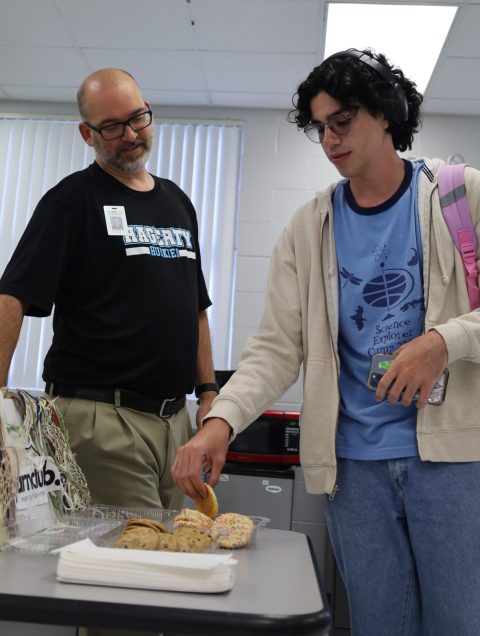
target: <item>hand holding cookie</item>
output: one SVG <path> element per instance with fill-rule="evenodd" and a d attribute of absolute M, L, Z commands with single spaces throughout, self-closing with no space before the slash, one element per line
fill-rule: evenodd
<path fill-rule="evenodd" d="M 209 484 L 205 484 L 207 491 L 207 495 L 204 499 L 196 500 L 196 510 L 201 512 L 206 515 L 213 520 L 217 517 L 218 513 L 218 501 L 214 491 Z"/>

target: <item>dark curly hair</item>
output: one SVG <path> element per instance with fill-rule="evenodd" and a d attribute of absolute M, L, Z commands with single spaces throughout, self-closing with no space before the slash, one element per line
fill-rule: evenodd
<path fill-rule="evenodd" d="M 408 119 L 399 122 L 398 109 L 392 86 L 386 82 L 376 70 L 346 51 L 332 55 L 314 69 L 299 86 L 292 100 L 295 108 L 289 113 L 288 120 L 296 124 L 299 129 L 305 128 L 311 119 L 310 101 L 322 91 L 338 101 L 346 108 L 361 105 L 372 115 L 384 114 L 389 124 L 387 131 L 391 134 L 394 148 L 401 151 L 411 149 L 414 135 L 421 127 L 420 109 L 423 99 L 422 94 L 417 91 L 415 83 L 405 77 L 402 70 L 390 64 L 385 56 L 366 48 L 363 52 L 389 69 L 394 78 L 402 88 L 408 103 Z"/>

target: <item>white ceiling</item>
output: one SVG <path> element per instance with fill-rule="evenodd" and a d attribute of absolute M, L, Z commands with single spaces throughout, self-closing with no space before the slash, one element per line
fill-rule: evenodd
<path fill-rule="evenodd" d="M 245 107 L 289 109 L 297 84 L 323 59 L 326 7 L 326 0 L 0 0 L 0 101 L 26 101 L 74 102 L 77 86 L 91 71 L 108 66 L 122 67 L 132 73 L 141 85 L 147 99 L 157 105 Z M 424 112 L 443 114 L 480 115 L 480 2 L 439 0 L 435 2 L 408 0 L 409 4 L 447 4 L 460 6 L 456 18 L 425 94 Z M 404 39 L 408 47 L 408 32 Z"/>

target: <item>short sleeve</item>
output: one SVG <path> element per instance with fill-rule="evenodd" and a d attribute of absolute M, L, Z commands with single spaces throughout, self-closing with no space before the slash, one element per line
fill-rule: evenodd
<path fill-rule="evenodd" d="M 65 282 L 65 277 L 71 262 L 71 256 L 77 250 L 75 237 L 78 233 L 78 221 L 73 210 L 68 207 L 56 189 L 50 191 L 41 199 L 34 212 L 0 280 L 0 293 L 12 295 L 27 303 L 26 315 L 42 317 L 50 314 L 60 288 Z"/>

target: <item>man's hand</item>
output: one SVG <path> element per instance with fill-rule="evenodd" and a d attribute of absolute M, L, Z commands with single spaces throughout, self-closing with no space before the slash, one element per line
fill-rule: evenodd
<path fill-rule="evenodd" d="M 225 462 L 231 430 L 229 424 L 221 418 L 211 418 L 206 421 L 204 425 L 188 443 L 179 448 L 176 458 L 171 469 L 174 480 L 178 487 L 186 494 L 195 500 L 204 498 L 207 494 L 201 475 L 201 471 L 211 471 L 208 482 L 212 487 L 218 482 L 221 471 Z"/>
<path fill-rule="evenodd" d="M 421 408 L 426 405 L 430 393 L 439 377 L 447 365 L 448 361 L 447 349 L 444 340 L 437 331 L 432 330 L 424 335 L 418 337 L 400 347 L 396 352 L 395 359 L 379 383 L 376 393 L 376 398 L 380 401 L 387 397 L 388 401 L 393 404 L 399 401 L 400 394 L 402 394 L 401 404 L 409 407 L 416 392 L 420 392 L 416 404 L 417 408 Z"/>

